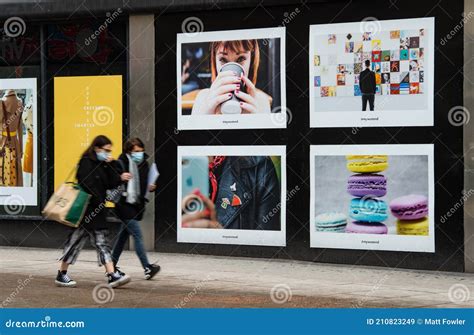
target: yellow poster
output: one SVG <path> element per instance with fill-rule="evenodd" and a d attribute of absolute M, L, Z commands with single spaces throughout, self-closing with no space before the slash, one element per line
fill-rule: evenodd
<path fill-rule="evenodd" d="M 66 180 L 67 176 L 77 164 L 82 154 L 97 135 L 105 135 L 113 141 L 113 155 L 116 159 L 122 150 L 122 76 L 82 76 L 80 77 L 54 77 L 54 173 L 55 189 Z"/>

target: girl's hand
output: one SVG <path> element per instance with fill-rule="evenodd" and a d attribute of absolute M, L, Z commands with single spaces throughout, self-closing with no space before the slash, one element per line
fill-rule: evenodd
<path fill-rule="evenodd" d="M 241 79 L 237 76 L 235 72 L 231 71 L 224 71 L 219 73 L 209 89 L 208 94 L 202 107 L 203 109 L 200 114 L 214 114 L 218 113 L 217 108 L 219 105 L 228 100 L 232 97 L 232 93 L 240 88 Z"/>
<path fill-rule="evenodd" d="M 131 173 L 130 173 L 124 172 L 126 173 L 122 173 L 121 176 L 121 180 L 124 181 L 128 181 L 132 179 L 133 177 Z"/>
<path fill-rule="evenodd" d="M 214 203 L 207 197 L 203 195 L 199 192 L 195 192 L 183 198 L 182 205 L 183 210 L 185 209 L 190 201 L 196 201 L 196 199 L 203 204 L 206 208 L 205 210 L 190 212 L 182 215 L 182 224 L 181 222 L 183 228 L 208 228 L 219 229 L 223 228 L 221 224 L 217 221 L 217 218 Z"/>
<path fill-rule="evenodd" d="M 242 74 L 241 78 L 245 84 L 247 93 L 242 92 L 238 89 L 234 92 L 237 97 L 241 100 L 240 105 L 242 109 L 242 114 L 251 113 L 258 113 L 258 106 L 256 96 L 257 91 L 255 86 L 250 79 Z"/>
<path fill-rule="evenodd" d="M 150 186 L 149 184 L 149 192 L 154 192 L 156 189 L 157 188 L 155 184 L 151 184 Z"/>

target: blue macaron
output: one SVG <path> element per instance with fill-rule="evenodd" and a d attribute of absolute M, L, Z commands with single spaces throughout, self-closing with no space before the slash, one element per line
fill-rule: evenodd
<path fill-rule="evenodd" d="M 368 222 L 382 222 L 388 218 L 387 209 L 387 204 L 382 200 L 371 198 L 363 197 L 365 198 L 356 198 L 352 199 L 350 205 L 349 216 L 353 219 L 357 221 Z"/>
<path fill-rule="evenodd" d="M 323 232 L 344 232 L 347 222 L 347 216 L 341 213 L 331 212 L 327 213 L 319 214 L 315 219 L 315 225 L 316 231 Z"/>

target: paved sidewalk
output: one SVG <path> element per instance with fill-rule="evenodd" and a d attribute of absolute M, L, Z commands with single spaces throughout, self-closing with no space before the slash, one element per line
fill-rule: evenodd
<path fill-rule="evenodd" d="M 144 280 L 142 270 L 134 252 L 126 251 L 120 263 L 121 269 L 132 277 L 131 283 L 114 291 L 103 288 L 105 281 L 102 268 L 97 268 L 95 251 L 84 249 L 75 265 L 68 272 L 78 283 L 78 287 L 72 289 L 55 287 L 54 282 L 60 250 L 0 247 L 0 301 L 4 307 L 222 307 L 350 307 L 354 308 L 377 307 L 474 307 L 474 274 L 419 271 L 336 265 L 294 261 L 156 253 L 149 254 L 151 260 L 157 260 L 162 267 L 161 273 L 151 281 Z"/>

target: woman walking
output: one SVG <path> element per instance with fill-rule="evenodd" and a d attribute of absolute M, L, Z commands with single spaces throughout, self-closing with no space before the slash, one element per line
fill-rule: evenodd
<path fill-rule="evenodd" d="M 122 223 L 121 229 L 113 250 L 113 260 L 115 265 L 117 264 L 126 242 L 131 235 L 133 238 L 137 255 L 144 269 L 145 279 L 150 280 L 160 271 L 160 266 L 156 264 L 150 264 L 144 247 L 143 238 L 139 222 L 143 217 L 146 201 L 145 195 L 147 191 L 154 192 L 156 188 L 156 184 L 148 185 L 148 178 L 149 166 L 147 160 L 148 156 L 144 151 L 144 143 L 138 138 L 132 138 L 125 143 L 124 148 L 124 152 L 119 158 L 123 171 L 122 175 L 126 185 L 126 190 L 116 205 L 116 212 Z M 116 273 L 125 274 L 116 267 Z"/>
<path fill-rule="evenodd" d="M 85 192 L 91 195 L 90 202 L 80 226 L 71 233 L 66 242 L 60 265 L 55 282 L 57 286 L 68 287 L 72 287 L 76 286 L 76 282 L 69 277 L 67 273 L 69 265 L 74 264 L 88 237 L 97 251 L 99 266 L 104 265 L 109 286 L 113 288 L 126 284 L 130 281 L 130 277 L 115 272 L 109 242 L 109 229 L 106 219 L 105 205 L 106 197 L 106 190 L 116 188 L 120 183 L 121 177 L 119 173 L 120 169 L 115 161 L 111 158 L 112 143 L 110 139 L 102 135 L 98 135 L 92 142 L 80 159 L 76 176 L 79 184 Z"/>

